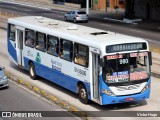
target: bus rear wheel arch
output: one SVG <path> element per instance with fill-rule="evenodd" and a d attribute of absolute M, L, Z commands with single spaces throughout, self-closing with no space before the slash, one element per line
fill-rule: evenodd
<path fill-rule="evenodd" d="M 89 103 L 87 90 L 84 84 L 83 83 L 79 84 L 78 88 L 79 86 L 78 91 L 78 97 L 81 102 L 85 104 L 88 104 Z"/>
<path fill-rule="evenodd" d="M 36 78 L 36 70 L 34 65 L 33 62 L 30 62 L 29 65 L 29 74 L 31 79 L 35 80 Z"/>

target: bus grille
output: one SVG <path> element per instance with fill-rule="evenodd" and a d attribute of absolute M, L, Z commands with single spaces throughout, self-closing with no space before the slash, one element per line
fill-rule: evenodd
<path fill-rule="evenodd" d="M 116 87 L 118 91 L 120 91 L 131 90 L 138 89 L 140 86 L 140 84 L 136 84 L 136 85 L 122 86 L 120 86 Z"/>

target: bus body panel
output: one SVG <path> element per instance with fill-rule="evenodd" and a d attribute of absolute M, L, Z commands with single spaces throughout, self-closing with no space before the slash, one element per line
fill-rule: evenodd
<path fill-rule="evenodd" d="M 88 91 L 90 91 L 89 76 L 90 78 L 89 69 L 90 68 L 85 68 L 82 66 L 77 65 L 72 62 L 65 62 L 67 61 L 60 58 L 51 55 L 27 46 L 24 46 L 23 56 L 27 56 L 25 57 L 24 58 L 24 69 L 29 70 L 29 61 L 31 61 L 33 62 L 36 69 L 36 74 L 57 84 L 74 92 L 77 93 L 77 83 L 80 81 L 84 83 Z M 75 71 L 75 67 L 78 71 L 78 69 L 85 71 L 85 75 L 80 73 L 77 71 Z M 40 59 L 39 61 L 36 61 L 37 55 L 37 53 L 39 53 Z"/>
<path fill-rule="evenodd" d="M 75 77 L 83 82 L 88 82 L 89 84 L 90 76 L 89 71 L 89 67 L 87 68 L 84 67 L 76 64 L 75 65 L 73 61 L 71 62 L 65 60 L 58 57 L 56 57 L 45 52 L 40 51 L 33 48 L 27 47 L 29 46 L 24 46 L 23 56 L 26 56 L 26 58 L 31 59 L 29 60 L 37 62 L 43 65 L 53 69 L 56 70 L 57 70 L 66 75 L 68 75 L 72 77 Z M 25 66 L 26 68 L 26 65 Z"/>
<path fill-rule="evenodd" d="M 48 67 L 36 62 L 29 59 L 25 57 L 24 59 L 24 63 L 25 67 L 24 67 L 27 71 L 29 68 L 28 64 L 30 60 L 32 62 L 33 62 L 35 66 L 36 72 L 37 75 L 42 77 L 48 80 L 61 86 L 75 93 L 79 92 L 77 90 L 77 86 L 78 88 L 77 84 L 80 80 L 70 76 L 66 75 L 65 74 L 61 72 Z M 86 87 L 88 92 L 91 90 L 89 90 L 90 88 L 90 84 L 85 82 L 83 82 Z M 89 94 L 89 98 L 90 100 L 90 96 Z"/>
<path fill-rule="evenodd" d="M 140 91 L 135 93 L 131 94 L 131 92 L 128 92 L 128 94 L 115 96 L 110 96 L 104 93 L 103 94 L 103 89 L 106 89 L 111 91 L 114 93 L 116 91 L 112 91 L 106 84 L 106 82 L 105 84 L 102 78 L 102 75 L 100 78 L 100 83 L 101 81 L 100 85 L 101 85 L 100 89 L 102 101 L 102 105 L 110 104 L 121 103 L 127 102 L 140 101 L 146 99 L 148 99 L 150 96 L 150 88 L 144 92 L 141 93 L 141 92 L 144 87 L 141 88 Z M 150 85 L 151 81 L 150 78 L 147 83 L 145 81 L 145 85 Z M 125 99 L 130 99 L 130 98 L 134 100 L 127 100 Z M 144 84 L 140 85 L 143 86 L 143 85 Z M 133 90 L 132 91 L 133 93 Z"/>
<path fill-rule="evenodd" d="M 10 60 L 14 62 L 16 65 L 17 63 L 17 54 L 16 50 L 15 46 L 16 48 L 16 43 L 14 41 L 8 40 L 8 51 Z"/>
<path fill-rule="evenodd" d="M 109 96 L 105 94 L 102 95 L 102 105 L 113 104 L 119 103 L 130 102 L 139 101 L 147 99 L 150 97 L 150 89 L 146 90 L 145 92 L 133 95 L 122 96 L 118 97 L 114 96 Z M 131 100 L 126 100 L 128 99 L 133 99 Z"/>

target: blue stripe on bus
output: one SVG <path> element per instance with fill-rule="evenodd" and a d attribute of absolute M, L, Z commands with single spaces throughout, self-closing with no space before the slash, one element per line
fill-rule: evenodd
<path fill-rule="evenodd" d="M 132 95 L 120 96 L 109 96 L 103 93 L 102 94 L 102 89 L 107 88 L 105 89 L 110 90 L 109 88 L 104 82 L 102 78 L 102 74 L 100 77 L 101 86 L 100 89 L 101 87 L 100 91 L 102 99 L 102 105 L 112 104 L 119 103 L 129 102 L 138 101 L 144 100 L 149 98 L 150 96 L 150 88 L 144 92 L 142 93 Z M 129 101 L 125 100 L 128 98 L 133 98 L 133 101 Z M 150 84 L 150 80 L 151 82 L 150 78 L 148 82 L 146 85 Z"/>
<path fill-rule="evenodd" d="M 10 54 L 12 58 L 17 62 L 17 55 L 16 50 L 12 44 L 11 43 L 9 39 L 8 42 L 8 48 L 9 56 Z"/>
<path fill-rule="evenodd" d="M 81 81 L 77 79 L 67 75 L 61 72 L 54 69 L 52 69 L 48 67 L 34 61 L 31 62 L 33 62 L 36 69 L 36 73 L 37 75 L 42 77 L 48 80 L 61 86 L 65 88 L 70 90 L 71 91 L 76 93 L 78 92 L 77 89 L 77 85 L 78 81 Z M 29 66 L 28 64 L 29 62 L 31 60 L 25 57 L 24 58 L 24 69 L 29 70 Z M 90 89 L 90 84 L 89 84 L 83 82 L 85 85 L 88 92 Z M 89 99 L 91 98 L 90 94 L 88 95 Z M 88 93 L 90 93 L 89 91 Z"/>

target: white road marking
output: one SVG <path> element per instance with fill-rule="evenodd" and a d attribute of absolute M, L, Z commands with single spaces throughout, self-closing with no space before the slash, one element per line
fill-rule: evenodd
<path fill-rule="evenodd" d="M 127 23 L 122 20 L 120 20 L 109 18 L 105 18 L 103 19 L 110 20 L 120 22 Z"/>

